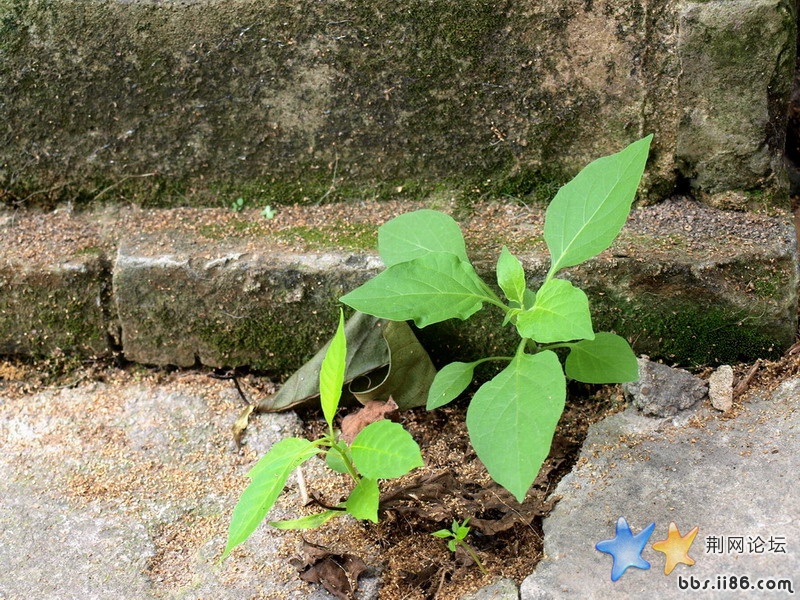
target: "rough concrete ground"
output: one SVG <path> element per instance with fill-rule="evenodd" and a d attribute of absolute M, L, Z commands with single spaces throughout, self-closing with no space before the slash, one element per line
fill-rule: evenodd
<path fill-rule="evenodd" d="M 742 597 L 777 598 L 788 596 L 800 586 L 800 503 L 797 479 L 797 454 L 800 449 L 800 378 L 786 380 L 774 393 L 754 394 L 738 416 L 728 419 L 717 412 L 698 414 L 675 427 L 669 420 L 644 418 L 631 408 L 592 426 L 575 469 L 560 482 L 556 493 L 563 497 L 544 524 L 546 557 L 521 586 L 521 600 L 572 598 L 733 598 L 749 585 Z M 651 565 L 650 570 L 630 568 L 616 581 L 611 581 L 612 557 L 595 549 L 596 543 L 615 538 L 615 523 L 624 516 L 635 536 L 653 522 L 656 526 L 641 556 Z M 665 576 L 666 554 L 653 550 L 653 543 L 667 539 L 669 523 L 674 522 L 683 537 L 695 527 L 700 528 L 687 554 L 696 564 L 679 564 Z"/>
<path fill-rule="evenodd" d="M 232 384 L 192 372 L 156 376 L 136 372 L 110 376 L 104 381 L 26 394 L 0 388 L 0 571 L 1 600 L 125 599 L 139 600 L 174 599 L 326 598 L 330 596 L 300 581 L 286 559 L 297 553 L 300 537 L 263 527 L 224 564 L 218 565 L 230 512 L 244 481 L 242 475 L 273 441 L 301 431 L 294 414 L 261 415 L 250 427 L 244 451 L 237 453 L 229 428 L 242 404 Z M 683 598 L 690 592 L 679 589 L 679 580 L 717 582 L 717 576 L 746 576 L 751 584 L 788 580 L 797 587 L 800 504 L 797 499 L 796 456 L 800 448 L 800 378 L 793 378 L 773 392 L 754 393 L 735 417 L 727 418 L 707 407 L 680 422 L 642 417 L 633 408 L 593 425 L 578 463 L 555 492 L 563 497 L 544 525 L 546 558 L 520 587 L 522 600 L 545 598 Z M 642 555 L 652 566 L 650 570 L 628 569 L 616 583 L 610 580 L 612 558 L 595 550 L 595 543 L 613 538 L 615 522 L 624 515 L 635 534 L 654 521 L 657 526 Z M 700 530 L 688 553 L 696 565 L 679 564 L 671 574 L 664 576 L 665 555 L 652 550 L 652 543 L 666 538 L 669 521 L 674 521 L 683 536 L 695 525 Z M 333 548 L 354 524 L 343 522 L 304 536 Z M 707 553 L 710 537 L 743 538 L 743 552 Z M 503 580 L 478 598 L 516 598 L 516 589 Z M 280 514 L 293 515 L 297 489 L 291 484 Z M 376 580 L 372 578 L 359 598 L 376 597 Z M 732 591 L 697 593 L 702 598 L 730 598 Z M 378 566 L 379 557 L 360 547 L 369 566 Z"/>
<path fill-rule="evenodd" d="M 264 526 L 254 535 L 250 543 L 222 565 L 217 563 L 224 544 L 231 510 L 245 482 L 242 474 L 276 440 L 300 433 L 300 422 L 292 412 L 253 421 L 243 453 L 237 451 L 229 429 L 242 404 L 231 382 L 216 381 L 200 374 L 185 374 L 160 382 L 121 375 L 117 381 L 82 384 L 74 388 L 54 389 L 27 395 L 0 393 L 0 498 L 0 599 L 36 598 L 42 600 L 132 599 L 194 599 L 309 598 L 312 591 L 285 560 L 296 553 L 297 535 L 277 535 Z M 277 518 L 290 518 L 297 497 L 292 487 Z"/>

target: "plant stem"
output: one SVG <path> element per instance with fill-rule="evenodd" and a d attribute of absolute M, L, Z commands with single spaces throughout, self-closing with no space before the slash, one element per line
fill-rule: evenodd
<path fill-rule="evenodd" d="M 462 547 L 478 567 L 483 575 L 487 575 L 487 572 L 474 549 L 468 544 L 462 540 L 457 540 L 458 545 Z"/>
<path fill-rule="evenodd" d="M 316 446 L 328 446 L 327 452 L 334 450 L 340 455 L 344 464 L 347 469 L 349 474 L 356 484 L 360 483 L 361 478 L 347 454 L 338 445 L 335 436 L 326 436 L 313 442 Z"/>
<path fill-rule="evenodd" d="M 339 453 L 350 475 L 356 484 L 357 484 L 361 481 L 361 477 L 356 470 L 352 462 L 345 452 L 337 446 L 332 447 Z"/>

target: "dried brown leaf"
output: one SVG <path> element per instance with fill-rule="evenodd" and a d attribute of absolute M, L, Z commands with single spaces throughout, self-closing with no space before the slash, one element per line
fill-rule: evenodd
<path fill-rule="evenodd" d="M 399 407 L 390 396 L 385 402 L 379 401 L 373 401 L 369 402 L 362 408 L 344 417 L 341 424 L 341 437 L 346 443 L 350 444 L 364 427 L 370 424 L 384 419 L 389 415 L 397 411 Z"/>
<path fill-rule="evenodd" d="M 330 552 L 327 548 L 304 540 L 303 551 L 304 559 L 291 559 L 289 563 L 300 571 L 300 578 L 304 581 L 321 585 L 330 593 L 341 600 L 349 600 L 353 598 L 358 586 L 358 577 L 368 568 L 362 559 L 352 554 L 337 554 Z"/>

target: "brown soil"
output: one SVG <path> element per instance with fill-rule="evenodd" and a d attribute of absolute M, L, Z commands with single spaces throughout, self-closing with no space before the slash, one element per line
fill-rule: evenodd
<path fill-rule="evenodd" d="M 384 567 L 381 599 L 453 599 L 505 576 L 520 583 L 542 556 L 541 519 L 550 511 L 556 500 L 551 494 L 558 481 L 572 466 L 590 424 L 625 405 L 618 387 L 574 388 L 556 434 L 551 453 L 524 502 L 520 504 L 505 490 L 493 482 L 470 446 L 465 424 L 465 405 L 428 412 L 420 408 L 401 414 L 399 420 L 418 442 L 422 450 L 425 466 L 402 479 L 385 483 L 381 499 L 382 513 L 380 522 L 355 532 L 356 539 L 339 541 L 346 547 L 356 548 L 366 540 L 381 549 L 381 562 Z M 443 541 L 432 536 L 432 532 L 450 527 L 453 520 L 463 521 L 467 517 L 471 531 L 467 539 L 488 572 L 484 576 L 465 552 L 450 553 Z M 305 414 L 309 438 L 318 437 L 324 425 L 319 414 Z M 325 498 L 327 504 L 336 504 L 341 497 Z"/>

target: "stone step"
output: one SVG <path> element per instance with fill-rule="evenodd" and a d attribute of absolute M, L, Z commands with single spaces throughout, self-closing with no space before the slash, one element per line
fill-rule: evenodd
<path fill-rule="evenodd" d="M 210 209 L 146 210 L 116 207 L 81 213 L 63 209 L 48 213 L 19 211 L 0 214 L 0 355 L 95 357 L 120 352 L 130 361 L 154 365 L 233 367 L 244 366 L 284 375 L 297 368 L 327 340 L 335 328 L 339 297 L 379 272 L 383 265 L 375 250 L 377 226 L 393 216 L 423 206 L 417 203 L 367 202 L 304 207 L 280 207 L 272 220 L 257 212 Z M 791 214 L 761 214 L 721 211 L 679 197 L 654 206 L 636 208 L 612 248 L 581 266 L 563 272 L 589 294 L 596 330 L 613 330 L 629 339 L 637 352 L 686 364 L 744 361 L 778 354 L 794 342 L 797 323 L 797 249 Z M 532 285 L 545 274 L 550 263 L 542 235 L 544 210 L 513 203 L 484 203 L 467 210 L 448 205 L 437 207 L 455 215 L 462 225 L 472 261 L 485 280 L 494 283 L 493 267 L 502 244 L 520 257 Z M 437 364 L 513 347 L 515 332 L 501 326 L 501 312 L 489 308 L 465 324 L 451 320 L 418 332 Z"/>

